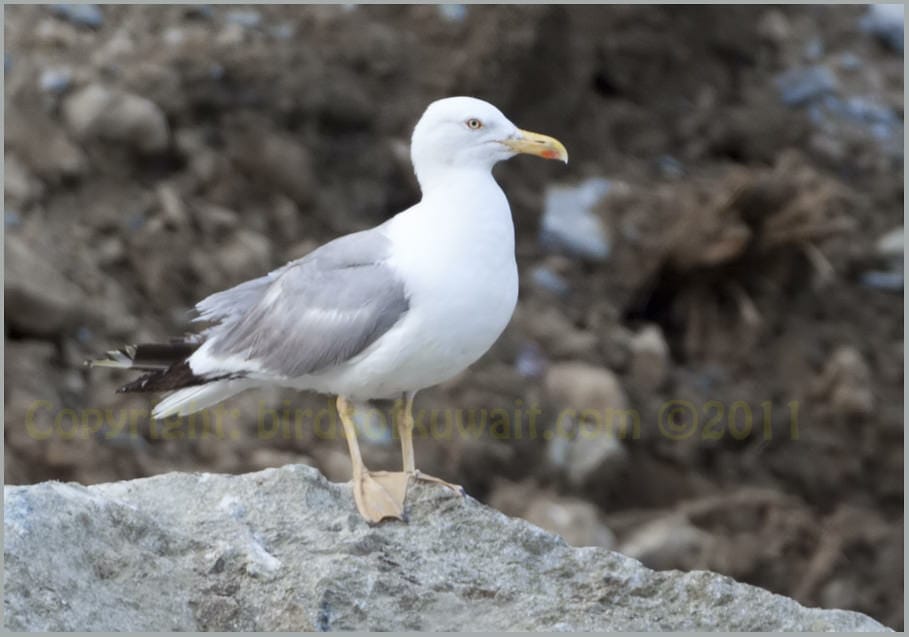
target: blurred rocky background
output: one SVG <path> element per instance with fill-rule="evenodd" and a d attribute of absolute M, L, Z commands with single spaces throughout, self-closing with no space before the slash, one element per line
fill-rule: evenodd
<path fill-rule="evenodd" d="M 154 397 L 114 394 L 126 374 L 82 368 L 82 360 L 119 344 L 182 335 L 193 304 L 209 293 L 268 271 L 335 236 L 377 224 L 419 198 L 407 155 L 410 130 L 428 101 L 465 93 L 492 101 L 519 125 L 560 137 L 572 154 L 568 169 L 524 157 L 496 169 L 514 210 L 522 288 L 516 317 L 496 347 L 465 375 L 419 396 L 421 410 L 522 408 L 525 436 L 465 435 L 415 441 L 421 469 L 463 484 L 474 497 L 561 534 L 572 544 L 608 546 L 658 569 L 711 569 L 789 596 L 807 605 L 860 610 L 894 628 L 903 628 L 903 15 L 899 6 L 690 7 L 294 6 L 55 6 L 5 8 L 5 482 L 20 485 L 51 479 L 96 483 L 176 471 L 244 472 L 291 463 L 309 463 L 337 482 L 350 477 L 345 445 L 306 428 L 291 436 L 262 434 L 260 410 L 324 406 L 323 398 L 275 390 L 237 397 L 229 435 L 165 435 L 146 418 Z M 589 422 L 562 419 L 564 409 L 634 409 L 627 435 L 582 436 Z M 366 461 L 375 468 L 398 465 L 397 441 L 371 426 Z M 527 436 L 527 409 L 540 406 L 540 432 L 560 420 L 562 436 Z"/>

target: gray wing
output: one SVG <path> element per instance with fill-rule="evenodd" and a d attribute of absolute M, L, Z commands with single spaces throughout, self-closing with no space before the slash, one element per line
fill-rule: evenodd
<path fill-rule="evenodd" d="M 288 377 L 297 377 L 337 365 L 357 355 L 392 327 L 409 308 L 404 284 L 387 264 L 391 243 L 380 231 L 372 229 L 339 238 L 269 274 L 208 297 L 197 305 L 201 320 L 217 320 L 219 324 L 209 329 L 206 336 L 211 343 L 208 354 L 215 359 L 230 359 L 234 368 L 238 357 L 257 368 Z"/>

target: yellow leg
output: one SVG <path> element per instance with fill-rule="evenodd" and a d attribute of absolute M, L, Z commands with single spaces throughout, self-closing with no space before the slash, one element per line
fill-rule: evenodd
<path fill-rule="evenodd" d="M 396 424 L 401 441 L 403 468 L 404 472 L 411 474 L 415 473 L 415 466 L 412 437 L 414 425 L 412 413 L 414 394 L 409 393 L 404 395 L 404 398 L 396 404 Z"/>
<path fill-rule="evenodd" d="M 403 472 L 369 472 L 363 462 L 356 435 L 356 429 L 353 419 L 354 405 L 343 397 L 339 396 L 337 400 L 337 408 L 347 441 L 353 469 L 353 476 L 352 480 L 355 502 L 358 510 L 368 522 L 375 523 L 387 518 L 403 519 L 404 503 L 410 474 Z"/>
<path fill-rule="evenodd" d="M 412 436 L 414 427 L 413 412 L 414 393 L 407 393 L 402 400 L 396 404 L 396 423 L 401 442 L 403 471 L 417 480 L 435 483 L 450 489 L 459 495 L 464 495 L 465 491 L 460 485 L 453 484 L 436 477 L 428 475 L 416 470 L 414 457 Z"/>

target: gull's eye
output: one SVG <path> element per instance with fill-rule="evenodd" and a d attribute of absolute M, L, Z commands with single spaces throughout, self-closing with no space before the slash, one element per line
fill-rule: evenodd
<path fill-rule="evenodd" d="M 473 130 L 477 130 L 483 127 L 483 123 L 478 119 L 472 118 L 465 121 L 468 128 Z"/>

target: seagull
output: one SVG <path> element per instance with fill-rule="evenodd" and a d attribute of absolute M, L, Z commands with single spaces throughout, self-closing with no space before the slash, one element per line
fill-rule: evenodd
<path fill-rule="evenodd" d="M 197 321 L 209 324 L 201 331 L 173 342 L 128 345 L 88 364 L 143 371 L 144 375 L 120 388 L 119 392 L 171 392 L 152 410 L 155 418 L 182 416 L 210 407 L 245 390 L 274 385 L 334 395 L 349 450 L 356 508 L 369 523 L 403 518 L 407 489 L 411 479 L 437 483 L 463 494 L 462 488 L 416 470 L 412 443 L 414 398 L 418 391 L 453 378 L 480 358 L 500 336 L 511 319 L 518 297 L 518 272 L 515 258 L 514 229 L 509 203 L 492 174 L 493 165 L 521 153 L 567 162 L 567 150 L 556 138 L 519 129 L 497 107 L 473 97 L 451 97 L 431 102 L 415 126 L 411 141 L 411 160 L 422 194 L 421 201 L 377 226 L 337 238 L 264 276 L 208 296 L 196 305 Z M 403 471 L 370 471 L 363 462 L 356 434 L 354 411 L 373 399 L 395 399 L 394 419 L 401 443 Z"/>

